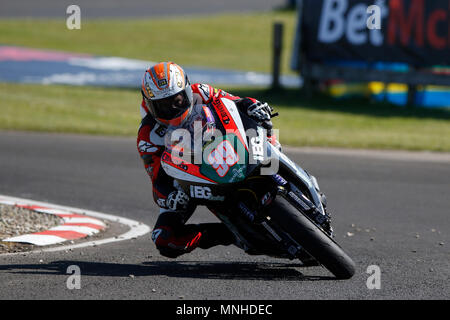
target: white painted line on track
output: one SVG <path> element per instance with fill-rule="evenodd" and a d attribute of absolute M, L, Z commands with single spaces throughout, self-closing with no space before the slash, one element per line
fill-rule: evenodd
<path fill-rule="evenodd" d="M 75 249 L 92 246 L 96 246 L 104 244 L 127 240 L 142 236 L 150 232 L 151 228 L 144 224 L 134 220 L 122 217 L 104 213 L 88 210 L 49 203 L 38 201 L 14 197 L 4 195 L 0 195 L 0 198 L 6 202 L 13 204 L 17 204 L 26 203 L 26 204 L 53 208 L 90 216 L 97 218 L 111 221 L 128 226 L 130 230 L 118 236 L 105 239 L 84 242 L 76 244 L 67 245 L 48 248 L 42 248 L 32 251 L 9 253 L 1 254 L 0 256 L 21 255 L 33 253 L 52 252 Z M 67 222 L 71 222 L 75 219 L 83 219 L 81 218 L 69 218 L 64 220 Z M 52 241 L 49 238 L 49 243 Z"/>
<path fill-rule="evenodd" d="M 356 149 L 333 148 L 319 147 L 299 147 L 283 146 L 283 152 L 297 154 L 307 154 L 331 156 L 345 156 L 361 158 L 377 159 L 384 160 L 421 162 L 442 163 L 450 163 L 450 152 L 413 151 L 393 150 Z"/>

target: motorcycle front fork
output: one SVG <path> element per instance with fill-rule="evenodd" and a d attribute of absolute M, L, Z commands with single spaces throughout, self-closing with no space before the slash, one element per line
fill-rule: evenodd
<path fill-rule="evenodd" d="M 299 259 L 306 265 L 317 265 L 316 260 L 310 255 L 293 239 L 286 233 L 280 230 L 280 228 L 274 224 L 271 220 L 270 216 L 259 217 L 254 213 L 250 213 L 250 211 L 241 201 L 238 206 L 242 214 L 248 217 L 251 216 L 251 222 L 259 224 L 267 231 L 269 237 L 271 237 L 279 246 L 281 251 L 286 253 L 286 255 L 290 260 Z"/>

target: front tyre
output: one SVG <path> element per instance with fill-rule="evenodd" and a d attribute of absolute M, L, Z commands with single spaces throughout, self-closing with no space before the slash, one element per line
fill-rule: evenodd
<path fill-rule="evenodd" d="M 270 206 L 268 213 L 272 221 L 276 223 L 280 228 L 288 234 L 322 265 L 332 273 L 339 279 L 349 279 L 355 274 L 355 264 L 351 258 L 331 239 L 307 218 L 288 202 L 286 199 L 279 195 Z"/>

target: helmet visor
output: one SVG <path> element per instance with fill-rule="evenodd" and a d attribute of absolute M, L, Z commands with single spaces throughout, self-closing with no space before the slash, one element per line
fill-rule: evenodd
<path fill-rule="evenodd" d="M 148 101 L 153 111 L 155 117 L 166 120 L 171 120 L 180 116 L 190 107 L 191 103 L 184 89 L 183 91 L 176 94 L 166 98 L 155 100 L 150 100 Z"/>

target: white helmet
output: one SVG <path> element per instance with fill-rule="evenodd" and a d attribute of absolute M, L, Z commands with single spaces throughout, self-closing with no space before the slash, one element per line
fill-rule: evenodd
<path fill-rule="evenodd" d="M 165 125 L 180 126 L 189 116 L 192 111 L 193 105 L 193 95 L 189 80 L 183 69 L 178 65 L 172 62 L 161 62 L 148 69 L 144 75 L 141 90 L 143 97 L 150 114 L 154 117 L 157 122 Z"/>

